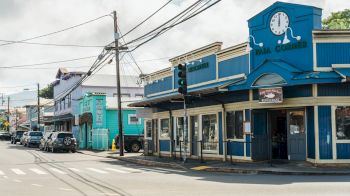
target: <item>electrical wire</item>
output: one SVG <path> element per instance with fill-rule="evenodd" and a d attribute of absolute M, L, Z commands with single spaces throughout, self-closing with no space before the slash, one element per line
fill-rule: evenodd
<path fill-rule="evenodd" d="M 1 46 L 3 46 L 18 43 L 23 42 L 40 38 L 53 35 L 56 34 L 69 30 L 85 25 L 98 20 L 111 15 L 112 14 L 107 14 L 87 21 L 79 24 L 68 27 L 63 29 L 48 33 L 41 35 L 40 35 L 33 37 L 24 39 L 9 43 L 1 44 L 0 45 Z"/>
<path fill-rule="evenodd" d="M 88 59 L 97 57 L 99 56 L 94 55 L 93 56 L 89 56 L 77 58 L 64 60 L 54 61 L 41 63 L 27 64 L 11 66 L 0 66 L 0 69 L 6 69 L 17 68 L 28 67 L 44 65 L 50 64 L 54 64 L 66 62 L 70 62 L 75 61 Z"/>
<path fill-rule="evenodd" d="M 46 43 L 30 42 L 20 41 L 4 40 L 0 39 L 0 41 L 10 43 L 14 43 L 23 44 L 34 45 L 51 46 L 69 47 L 73 47 L 88 48 L 101 48 L 106 46 L 98 45 L 85 45 L 69 44 L 64 44 L 50 43 Z"/>
<path fill-rule="evenodd" d="M 123 38 L 130 33 L 139 27 L 152 17 L 165 7 L 171 2 L 174 0 L 170 0 L 167 2 L 162 6 L 146 18 L 138 24 L 123 35 L 120 38 L 120 39 Z"/>

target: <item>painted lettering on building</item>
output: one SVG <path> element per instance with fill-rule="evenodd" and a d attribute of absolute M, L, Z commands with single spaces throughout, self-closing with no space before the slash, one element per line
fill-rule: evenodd
<path fill-rule="evenodd" d="M 307 46 L 307 42 L 305 41 L 297 41 L 299 42 L 285 44 L 281 44 L 277 45 L 274 47 L 274 51 L 278 53 L 280 52 L 284 52 L 296 49 L 300 49 L 308 47 Z M 255 49 L 255 55 L 262 55 L 269 54 L 271 53 L 271 49 L 268 47 L 262 47 L 264 48 L 259 48 Z"/>
<path fill-rule="evenodd" d="M 209 63 L 205 63 L 201 64 L 194 66 L 188 68 L 188 72 L 198 71 L 199 70 L 204 69 L 209 67 Z"/>

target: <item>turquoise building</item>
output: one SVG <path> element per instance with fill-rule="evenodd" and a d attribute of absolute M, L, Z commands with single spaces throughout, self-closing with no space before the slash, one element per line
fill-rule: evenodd
<path fill-rule="evenodd" d="M 80 125 L 79 134 L 75 136 L 78 140 L 80 149 L 108 150 L 111 147 L 113 139 L 119 134 L 118 125 L 118 118 L 117 103 L 116 98 L 112 97 L 106 97 L 106 95 L 102 93 L 88 93 L 80 100 L 79 127 Z M 136 109 L 128 107 L 122 103 L 122 110 L 124 134 L 127 135 L 143 135 L 143 128 L 144 130 L 143 119 L 136 118 Z"/>

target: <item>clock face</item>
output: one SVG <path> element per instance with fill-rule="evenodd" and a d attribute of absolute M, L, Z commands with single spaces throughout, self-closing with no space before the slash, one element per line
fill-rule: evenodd
<path fill-rule="evenodd" d="M 270 28 L 273 34 L 278 35 L 282 35 L 287 29 L 289 25 L 289 19 L 288 15 L 284 12 L 276 12 L 272 17 L 270 23 Z"/>

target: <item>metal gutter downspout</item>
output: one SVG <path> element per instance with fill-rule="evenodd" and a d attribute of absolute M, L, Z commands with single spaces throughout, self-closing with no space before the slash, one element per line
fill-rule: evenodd
<path fill-rule="evenodd" d="M 222 105 L 222 133 L 223 149 L 224 159 L 222 160 L 226 162 L 227 160 L 227 143 L 225 142 L 226 140 L 226 112 L 225 105 L 224 103 L 220 104 Z"/>
<path fill-rule="evenodd" d="M 170 156 L 173 157 L 174 147 L 173 143 L 174 139 L 174 132 L 173 121 L 172 110 L 169 109 L 169 119 L 170 133 L 171 131 L 170 136 L 170 146 L 171 152 Z M 176 156 L 176 151 L 175 153 L 175 158 Z"/>

